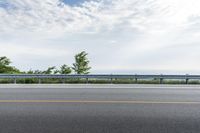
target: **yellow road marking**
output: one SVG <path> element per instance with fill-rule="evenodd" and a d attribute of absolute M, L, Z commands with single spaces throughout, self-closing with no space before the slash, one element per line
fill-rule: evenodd
<path fill-rule="evenodd" d="M 199 102 L 181 101 L 102 101 L 98 100 L 100 101 L 86 100 L 0 100 L 0 103 L 100 103 L 104 104 L 102 103 L 115 104 L 200 104 L 200 100 Z"/>

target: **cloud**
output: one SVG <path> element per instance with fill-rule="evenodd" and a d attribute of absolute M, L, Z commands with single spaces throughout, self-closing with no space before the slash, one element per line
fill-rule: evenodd
<path fill-rule="evenodd" d="M 45 32 L 86 32 L 90 31 L 97 32 L 103 30 L 115 30 L 116 26 L 120 26 L 123 28 L 144 29 L 151 20 L 151 18 L 157 10 L 154 3 L 149 0 L 108 0 L 88 1 L 84 2 L 81 6 L 72 7 L 63 3 L 62 1 L 58 0 L 42 0 L 44 1 L 36 0 L 7 0 L 5 4 L 11 8 L 2 7 L 0 12 L 2 17 L 1 24 L 6 25 L 1 27 L 1 31 L 8 31 L 23 30 Z"/>
<path fill-rule="evenodd" d="M 200 32 L 199 28 L 200 4 L 198 0 L 134 0 L 94 0 L 86 1 L 81 4 L 71 6 L 65 2 L 58 0 L 0 0 L 0 48 L 1 54 L 10 56 L 13 60 L 15 65 L 21 69 L 38 68 L 43 69 L 49 65 L 66 63 L 71 64 L 73 61 L 73 55 L 80 51 L 85 50 L 90 53 L 90 58 L 94 73 L 103 72 L 132 72 L 151 71 L 166 72 L 173 71 L 190 72 L 199 71 L 200 64 L 197 60 L 200 56 L 199 51 L 199 40 Z M 27 59 L 30 62 L 27 64 Z"/>

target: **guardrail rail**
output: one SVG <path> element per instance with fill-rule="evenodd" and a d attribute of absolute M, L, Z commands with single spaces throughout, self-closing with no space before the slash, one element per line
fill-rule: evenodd
<path fill-rule="evenodd" d="M 38 79 L 38 83 L 41 83 L 41 79 L 86 79 L 86 80 L 88 84 L 89 79 L 106 79 L 110 80 L 110 83 L 114 82 L 113 81 L 113 79 L 134 79 L 136 84 L 138 80 L 143 79 L 159 79 L 160 84 L 162 84 L 164 79 L 173 80 L 185 80 L 185 83 L 188 84 L 189 80 L 200 80 L 200 75 L 161 75 L 136 75 L 138 74 L 130 75 L 126 75 L 108 74 L 110 75 L 102 74 L 92 74 L 84 75 L 72 74 L 68 75 L 62 74 L 0 74 L 0 79 L 12 79 L 14 84 L 18 83 L 17 82 L 17 79 Z"/>

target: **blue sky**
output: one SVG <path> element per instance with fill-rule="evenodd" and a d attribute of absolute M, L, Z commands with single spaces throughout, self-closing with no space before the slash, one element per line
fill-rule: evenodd
<path fill-rule="evenodd" d="M 79 5 L 85 1 L 87 0 L 63 0 L 66 4 L 73 5 Z"/>
<path fill-rule="evenodd" d="M 74 61 L 73 56 L 77 53 L 84 50 L 88 52 L 92 68 L 92 73 L 158 73 L 156 74 L 164 73 L 183 74 L 187 73 L 192 74 L 200 73 L 200 39 L 200 0 L 107 0 L 92 0 L 88 1 L 78 0 L 70 0 L 65 2 L 58 0 L 0 0 L 0 56 L 7 56 L 12 59 L 13 65 L 23 70 L 36 69 L 44 69 L 49 66 L 67 64 L 71 65 Z"/>

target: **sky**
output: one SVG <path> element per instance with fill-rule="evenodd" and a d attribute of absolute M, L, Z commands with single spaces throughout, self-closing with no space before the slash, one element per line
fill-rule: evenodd
<path fill-rule="evenodd" d="M 89 0 L 63 0 L 61 1 L 68 5 L 73 6 L 80 6 L 83 2 L 87 1 L 91 1 Z"/>
<path fill-rule="evenodd" d="M 59 66 L 63 64 L 71 65 L 74 61 L 74 55 L 82 51 L 86 51 L 89 55 L 90 64 L 92 67 L 91 73 L 105 73 L 109 74 L 113 73 L 126 74 L 133 74 L 137 73 L 148 74 L 200 74 L 200 0 L 0 0 L 0 56 L 7 56 L 13 61 L 12 65 L 22 70 L 39 69 L 43 70 L 50 66 Z"/>

